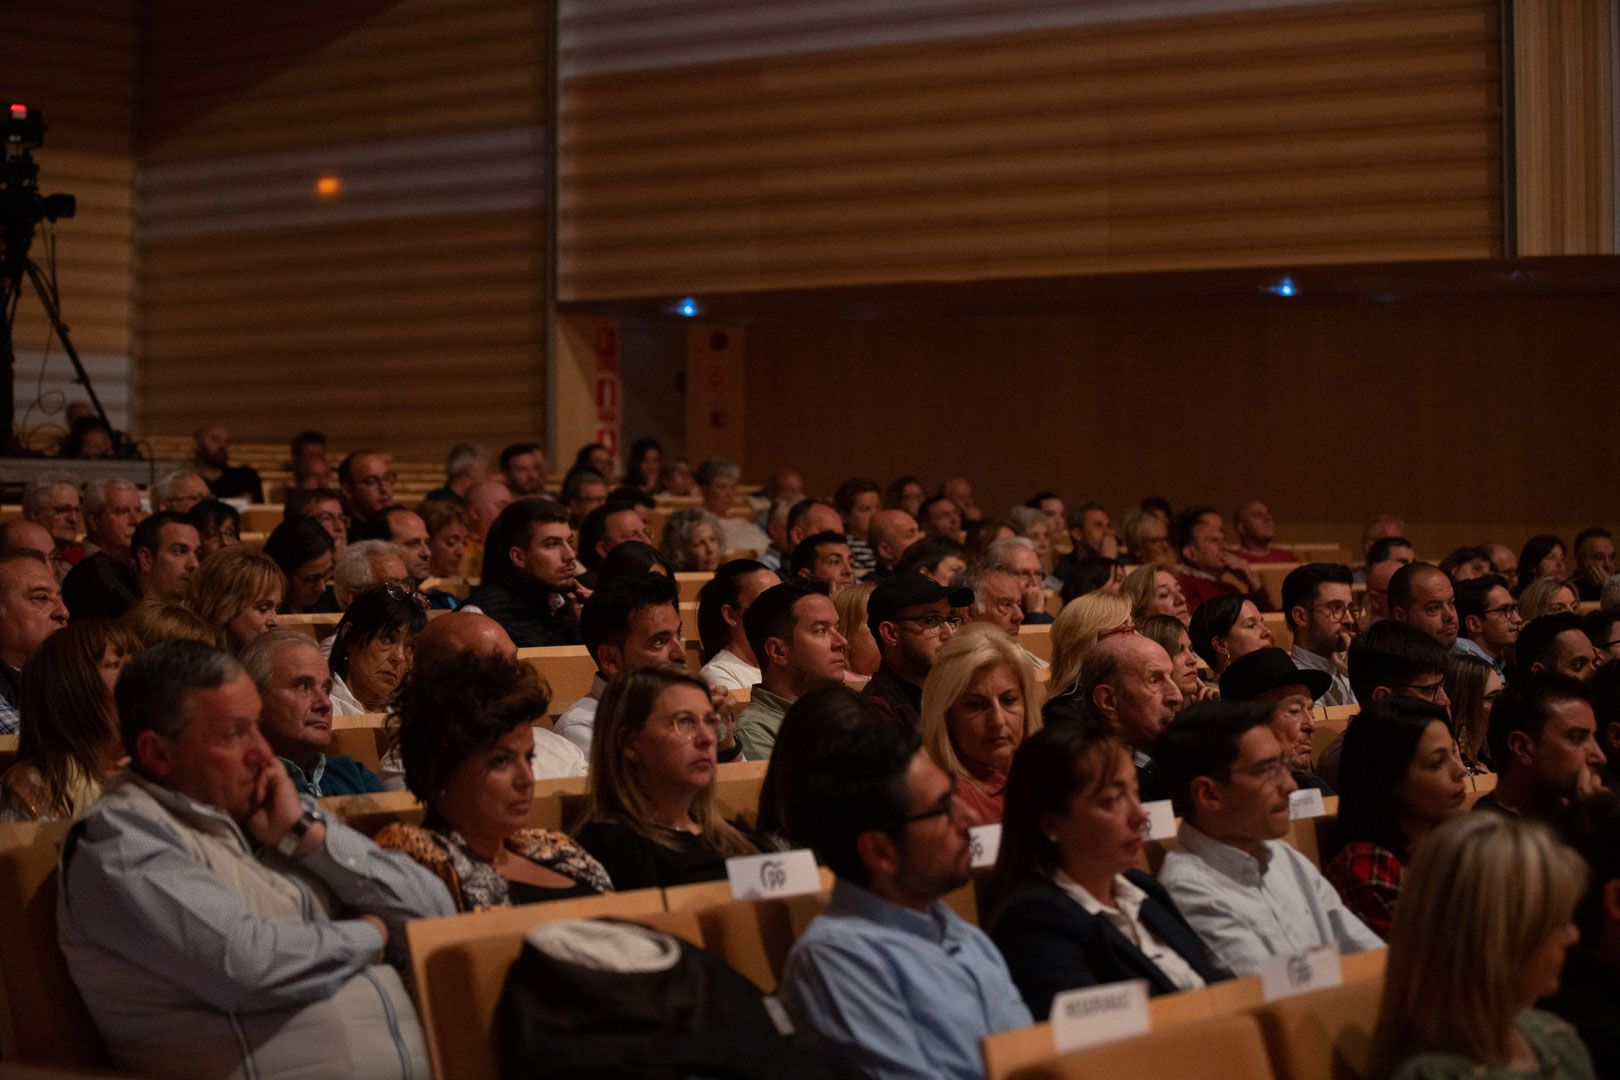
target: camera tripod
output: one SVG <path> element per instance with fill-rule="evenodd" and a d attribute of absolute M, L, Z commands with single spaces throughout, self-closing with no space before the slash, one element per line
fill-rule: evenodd
<path fill-rule="evenodd" d="M 5 452 L 15 452 L 23 448 L 14 427 L 15 415 L 14 376 L 16 365 L 12 324 L 21 298 L 23 276 L 28 277 L 45 312 L 51 328 L 61 344 L 75 372 L 75 382 L 83 387 L 95 412 L 110 432 L 114 430 L 77 352 L 67 326 L 61 319 L 59 302 L 53 282 L 48 284 L 36 263 L 27 257 L 27 244 L 22 246 L 20 259 L 13 259 L 11 245 L 15 237 L 8 235 L 6 257 L 0 268 L 0 422 L 3 426 Z"/>

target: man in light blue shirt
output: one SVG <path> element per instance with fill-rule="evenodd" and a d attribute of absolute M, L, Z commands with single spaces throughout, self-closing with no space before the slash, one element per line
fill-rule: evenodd
<path fill-rule="evenodd" d="M 865 1076 L 887 1080 L 979 1080 L 984 1076 L 981 1042 L 987 1035 L 1031 1024 L 1031 1018 L 998 951 L 985 934 L 956 915 L 940 898 L 969 881 L 968 829 L 979 822 L 955 797 L 952 782 L 921 749 L 917 734 L 874 716 L 869 724 L 827 733 L 814 759 L 781 780 L 781 829 L 796 844 L 808 845 L 838 875 L 831 901 L 795 944 L 784 970 L 781 997 L 795 1018 L 847 1051 Z M 816 693 L 838 695 L 849 691 L 834 689 Z"/>
<path fill-rule="evenodd" d="M 1182 712 L 1157 743 L 1154 756 L 1184 815 L 1176 849 L 1168 854 L 1158 878 L 1219 963 L 1238 977 L 1257 974 L 1265 961 L 1331 946 L 1342 954 L 1382 947 L 1381 939 L 1345 907 L 1337 893 L 1310 861 L 1281 839 L 1290 827 L 1289 796 L 1297 788 L 1270 723 L 1273 706 L 1266 702 L 1219 702 L 1201 703 Z"/>
<path fill-rule="evenodd" d="M 1459 626 L 1459 633 L 1452 651 L 1480 659 L 1491 665 L 1500 677 L 1506 678 L 1507 658 L 1523 626 L 1523 621 L 1505 579 L 1495 574 L 1458 583 L 1455 588 L 1455 603 Z"/>
<path fill-rule="evenodd" d="M 1282 605 L 1293 642 L 1291 657 L 1298 668 L 1324 672 L 1331 680 L 1328 690 L 1315 701 L 1318 706 L 1357 705 L 1342 659 L 1356 633 L 1359 610 L 1353 602 L 1350 570 L 1342 565 L 1326 563 L 1311 563 L 1300 566 L 1288 574 L 1282 585 Z"/>

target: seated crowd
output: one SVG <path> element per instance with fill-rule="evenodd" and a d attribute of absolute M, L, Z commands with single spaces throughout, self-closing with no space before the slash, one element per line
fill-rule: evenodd
<path fill-rule="evenodd" d="M 1620 583 L 1607 530 L 1533 538 L 1518 552 L 1491 542 L 1422 562 L 1393 517 L 1368 523 L 1358 566 L 1297 559 L 1259 499 L 1232 515 L 1146 500 L 1120 515 L 1042 491 L 998 520 L 982 514 L 968 480 L 848 480 L 823 500 L 786 469 L 752 502 L 729 461 L 675 462 L 650 438 L 636 442 L 623 477 L 605 446 L 583 447 L 553 499 L 541 447 L 453 448 L 442 485 L 417 506 L 400 505 L 389 459 L 361 449 L 330 470 L 318 432 L 294 440 L 284 519 L 251 551 L 232 500 L 262 496 L 259 474 L 231 463 L 224 429 L 199 431 L 194 465 L 142 492 L 127 481 L 49 477 L 26 490 L 21 517 L 0 526 L 0 733 L 18 735 L 16 761 L 0 778 L 0 820 L 72 822 L 60 853 L 57 934 L 73 980 L 117 1066 L 164 1076 L 428 1076 L 427 1052 L 403 966 L 406 921 L 507 905 L 725 879 L 731 857 L 808 848 L 837 884 L 789 953 L 778 993 L 789 1015 L 863 1076 L 982 1077 L 984 1038 L 1046 1018 L 1064 991 L 1139 979 L 1158 996 L 1261 973 L 1275 957 L 1391 948 L 1371 1053 L 1375 1076 L 1620 1076 L 1620 799 L 1613 787 L 1620 726 Z M 408 790 L 422 813 L 362 836 L 320 799 Z M 586 694 L 562 702 L 519 649 L 583 645 L 596 674 Z M 534 827 L 537 781 L 587 777 L 579 822 L 566 832 Z M 1289 842 L 1296 791 L 1339 799 L 1317 863 Z M 334 718 L 378 715 L 388 744 L 373 768 L 334 751 Z M 978 926 L 942 899 L 972 881 L 970 828 L 1001 826 L 993 868 L 978 876 Z M 715 792 L 722 762 L 767 762 L 756 816 L 724 805 Z M 1150 873 L 1147 822 L 1162 802 L 1180 819 L 1171 849 Z M 708 573 L 695 604 L 691 657 L 677 572 Z M 1355 707 L 1337 738 L 1317 738 L 1331 706 Z M 290 625 L 324 613 L 336 629 L 321 640 Z"/>

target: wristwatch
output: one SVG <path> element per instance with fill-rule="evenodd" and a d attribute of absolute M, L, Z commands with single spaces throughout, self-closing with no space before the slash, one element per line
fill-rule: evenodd
<path fill-rule="evenodd" d="M 322 819 L 310 809 L 305 808 L 281 839 L 276 843 L 275 848 L 282 855 L 290 858 L 294 856 L 298 847 L 312 826 Z"/>

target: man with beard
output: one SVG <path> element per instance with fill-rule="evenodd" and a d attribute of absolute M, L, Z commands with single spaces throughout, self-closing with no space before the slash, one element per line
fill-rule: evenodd
<path fill-rule="evenodd" d="M 1309 563 L 1292 570 L 1283 581 L 1282 604 L 1293 639 L 1292 659 L 1301 668 L 1326 672 L 1331 678 L 1331 687 L 1315 703 L 1321 706 L 1349 705 L 1358 703 L 1349 683 L 1346 661 L 1347 651 L 1357 632 L 1358 610 L 1352 601 L 1351 572 L 1346 566 L 1328 563 Z"/>
<path fill-rule="evenodd" d="M 906 574 L 878 586 L 868 599 L 867 620 L 881 657 L 880 668 L 863 689 L 863 696 L 880 712 L 900 721 L 911 730 L 919 729 L 922 687 L 940 649 L 948 642 L 961 622 L 953 610 L 970 606 L 974 599 L 971 589 L 962 588 L 951 590 L 919 574 Z"/>
<path fill-rule="evenodd" d="M 247 497 L 251 502 L 262 503 L 264 499 L 260 475 L 250 466 L 230 466 L 227 428 L 217 424 L 199 429 L 194 436 L 194 454 L 196 470 L 202 476 L 214 497 L 222 499 Z"/>

